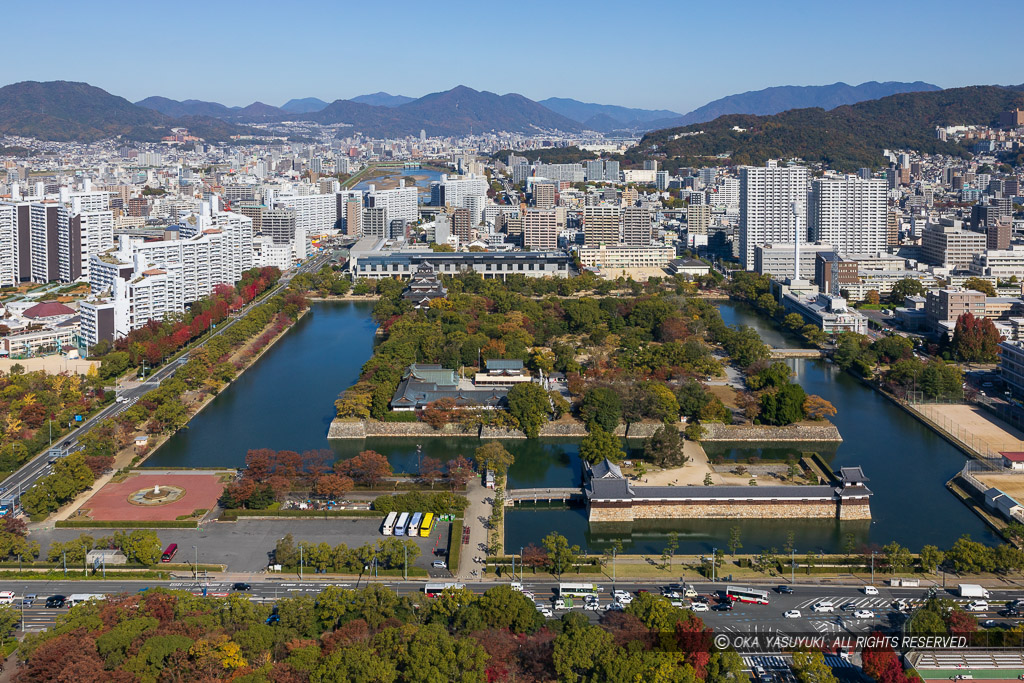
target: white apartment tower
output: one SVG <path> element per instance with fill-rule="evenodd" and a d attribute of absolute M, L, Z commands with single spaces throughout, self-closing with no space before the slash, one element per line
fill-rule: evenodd
<path fill-rule="evenodd" d="M 765 167 L 741 167 L 740 172 L 740 258 L 745 269 L 750 270 L 754 268 L 756 247 L 771 243 L 789 243 L 793 239 L 794 229 L 793 202 L 807 202 L 809 173 L 806 167 L 781 167 L 774 161 L 769 161 Z"/>
<path fill-rule="evenodd" d="M 17 221 L 15 207 L 8 204 L 0 204 L 0 287 L 15 286 L 19 283 L 19 247 Z"/>
<path fill-rule="evenodd" d="M 863 179 L 853 175 L 825 177 L 811 181 L 811 193 L 808 211 L 810 240 L 829 243 L 840 253 L 876 253 L 885 250 L 887 244 L 886 181 L 882 179 Z"/>
<path fill-rule="evenodd" d="M 388 190 L 378 190 L 371 184 L 367 198 L 367 206 L 372 208 L 379 207 L 385 207 L 388 220 L 402 219 L 414 224 L 418 219 L 418 190 L 414 187 L 406 188 L 404 179 L 400 179 L 399 188 Z"/>

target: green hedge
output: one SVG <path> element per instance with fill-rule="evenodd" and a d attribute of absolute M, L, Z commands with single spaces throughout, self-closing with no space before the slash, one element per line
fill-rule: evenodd
<path fill-rule="evenodd" d="M 467 498 L 446 491 L 432 493 L 416 492 L 394 495 L 386 495 L 378 496 L 373 502 L 373 510 L 379 510 L 383 513 L 394 511 L 399 512 L 432 512 L 436 514 L 459 514 L 467 508 L 469 503 Z"/>
<path fill-rule="evenodd" d="M 304 569 L 303 578 L 308 579 L 311 577 L 324 577 L 333 575 L 352 576 L 362 576 L 363 580 L 372 582 L 373 578 L 373 572 L 369 571 L 360 575 L 354 572 L 332 572 L 328 570 L 327 574 L 318 574 L 307 565 Z M 393 568 L 387 569 L 377 568 L 377 577 L 403 577 L 403 568 Z M 409 566 L 407 574 L 410 578 L 425 578 L 430 576 L 426 569 Z M 298 575 L 299 571 L 299 566 L 282 567 L 282 574 L 293 574 Z"/>
<path fill-rule="evenodd" d="M 233 509 L 224 511 L 220 519 L 224 521 L 233 521 L 241 517 L 267 517 L 300 518 L 345 517 L 368 518 L 382 518 L 386 516 L 385 512 L 374 510 L 292 510 L 263 510 Z"/>
<path fill-rule="evenodd" d="M 111 521 L 78 520 L 65 520 L 55 522 L 55 528 L 106 528 L 129 529 L 164 528 L 197 528 L 198 521 L 155 520 L 153 521 L 135 520 Z"/>
<path fill-rule="evenodd" d="M 459 571 L 459 563 L 461 555 L 462 539 L 464 524 L 463 519 L 458 518 L 452 522 L 450 533 L 447 562 L 450 571 L 453 575 L 457 575 Z"/>

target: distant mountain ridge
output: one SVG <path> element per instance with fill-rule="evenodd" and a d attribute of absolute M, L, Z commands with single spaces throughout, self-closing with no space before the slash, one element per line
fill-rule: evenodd
<path fill-rule="evenodd" d="M 735 114 L 770 115 L 793 109 L 817 107 L 827 110 L 842 106 L 908 92 L 925 92 L 942 90 L 939 86 L 920 81 L 910 82 L 882 82 L 870 81 L 854 86 L 841 82 L 819 86 L 778 86 L 732 95 L 715 100 L 676 119 L 667 119 L 650 122 L 658 127 L 680 126 L 711 121 L 721 116 Z"/>
<path fill-rule="evenodd" d="M 280 107 L 281 110 L 294 113 L 309 113 L 319 111 L 326 107 L 328 103 L 316 97 L 305 97 L 307 98 L 291 99 Z"/>
<path fill-rule="evenodd" d="M 671 165 L 700 165 L 728 163 L 732 165 L 759 164 L 770 158 L 800 158 L 810 162 L 822 162 L 837 170 L 883 166 L 882 149 L 913 149 L 926 153 L 960 154 L 963 147 L 936 139 L 935 126 L 958 125 L 995 125 L 1001 112 L 1024 106 L 1024 85 L 1016 86 L 976 86 L 925 92 L 902 93 L 832 109 L 812 108 L 794 109 L 767 116 L 735 114 L 718 117 L 712 121 L 650 132 L 626 154 L 633 162 L 645 158 L 671 159 Z"/>
<path fill-rule="evenodd" d="M 655 120 L 681 117 L 679 113 L 668 110 L 651 110 L 583 102 L 568 98 L 551 97 L 537 102 L 557 113 L 580 123 L 590 130 L 607 131 L 617 128 L 622 129 L 644 128 L 643 124 Z"/>
<path fill-rule="evenodd" d="M 156 141 L 169 134 L 172 127 L 186 127 L 197 136 L 211 140 L 223 140 L 232 135 L 248 133 L 250 129 L 202 114 L 169 116 L 153 109 L 139 106 L 87 83 L 62 81 L 39 82 L 26 81 L 0 87 L 0 134 L 17 135 L 45 140 L 90 142 L 120 136 L 135 140 Z"/>
<path fill-rule="evenodd" d="M 392 95 L 386 92 L 381 91 L 379 92 L 350 98 L 350 101 L 376 106 L 395 107 L 414 101 L 416 98 L 409 97 L 402 95 Z"/>

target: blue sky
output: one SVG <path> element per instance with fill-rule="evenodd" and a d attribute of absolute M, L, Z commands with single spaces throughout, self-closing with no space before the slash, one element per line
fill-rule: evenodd
<path fill-rule="evenodd" d="M 943 87 L 1024 81 L 1012 34 L 983 35 L 963 29 L 982 20 L 962 3 L 943 0 L 825 2 L 669 1 L 487 1 L 325 0 L 290 2 L 215 0 L 197 1 L 56 0 L 43 12 L 30 2 L 3 4 L 5 67 L 0 84 L 25 80 L 71 80 L 88 82 L 134 101 L 152 95 L 244 105 L 256 100 L 279 106 L 292 97 L 316 96 L 327 101 L 378 91 L 417 96 L 460 85 L 501 93 L 516 92 L 537 100 L 556 95 L 592 102 L 687 112 L 721 96 L 777 85 L 811 85 L 872 80 L 927 81 Z M 995 0 L 985 4 L 985 22 L 1020 16 L 1015 0 Z"/>

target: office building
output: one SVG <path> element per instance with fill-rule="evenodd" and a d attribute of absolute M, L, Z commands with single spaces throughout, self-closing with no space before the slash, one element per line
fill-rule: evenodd
<path fill-rule="evenodd" d="M 526 210 L 523 220 L 523 247 L 533 250 L 553 250 L 557 248 L 558 242 L 558 233 L 556 213 L 554 209 L 541 209 L 533 208 Z"/>
<path fill-rule="evenodd" d="M 657 191 L 664 191 L 668 189 L 669 180 L 669 176 L 668 172 L 664 171 L 656 171 L 655 184 Z"/>
<path fill-rule="evenodd" d="M 756 247 L 762 244 L 793 243 L 796 223 L 793 210 L 794 202 L 803 205 L 807 198 L 809 175 L 805 167 L 781 167 L 774 161 L 769 161 L 765 167 L 741 167 L 740 172 L 740 224 L 739 255 L 744 268 L 750 270 L 754 265 Z M 805 225 L 805 218 L 801 216 L 800 224 Z M 801 235 L 802 242 L 807 235 Z"/>
<path fill-rule="evenodd" d="M 755 248 L 755 259 L 752 271 L 778 279 L 792 278 L 796 269 L 796 261 L 793 242 L 785 243 L 760 245 Z M 829 252 L 834 251 L 834 246 L 827 244 L 800 243 L 799 279 L 809 281 L 814 278 L 816 257 L 819 252 Z"/>
<path fill-rule="evenodd" d="M 978 318 L 985 318 L 986 294 L 972 290 L 947 288 L 943 289 L 929 290 L 926 294 L 925 312 L 928 325 L 934 331 L 951 330 L 960 316 L 969 312 Z"/>
<path fill-rule="evenodd" d="M 672 260 L 676 258 L 675 247 L 633 246 L 610 246 L 602 244 L 597 246 L 586 245 L 577 250 L 580 262 L 583 267 L 607 270 L 609 276 L 615 276 L 617 271 L 635 269 L 650 269 L 667 268 Z"/>
<path fill-rule="evenodd" d="M 598 246 L 602 244 L 614 246 L 620 242 L 620 210 L 618 206 L 600 205 L 584 207 L 583 218 L 584 241 L 587 246 Z"/>
<path fill-rule="evenodd" d="M 957 225 L 931 224 L 923 232 L 921 250 L 922 260 L 932 265 L 956 268 L 965 268 L 969 267 L 975 254 L 986 250 L 987 236 L 983 233 L 964 230 Z"/>
<path fill-rule="evenodd" d="M 859 263 L 851 259 L 846 259 L 833 251 L 817 251 L 815 255 L 814 262 L 815 266 L 814 273 L 814 280 L 818 287 L 819 292 L 840 296 L 842 291 L 852 285 L 860 284 Z"/>
<path fill-rule="evenodd" d="M 812 180 L 808 211 L 810 240 L 829 243 L 840 253 L 871 253 L 884 251 L 887 245 L 886 184 L 883 180 L 865 180 L 853 175 L 841 177 L 828 177 Z"/>
<path fill-rule="evenodd" d="M 429 264 L 438 275 L 452 275 L 472 271 L 478 273 L 485 279 L 503 279 L 512 274 L 528 277 L 568 277 L 571 271 L 569 257 L 562 251 L 537 251 L 498 253 L 494 252 L 461 252 L 449 253 L 411 250 L 389 251 L 381 250 L 382 241 L 364 237 L 352 248 L 350 266 L 355 277 L 381 278 L 388 277 L 411 278 L 422 264 Z"/>
<path fill-rule="evenodd" d="M 1002 216 L 986 226 L 986 245 L 988 250 L 1005 250 L 1010 248 L 1012 232 L 1012 219 Z"/>
<path fill-rule="evenodd" d="M 644 207 L 627 206 L 622 211 L 622 242 L 628 246 L 643 247 L 650 246 L 654 234 L 650 210 Z"/>

